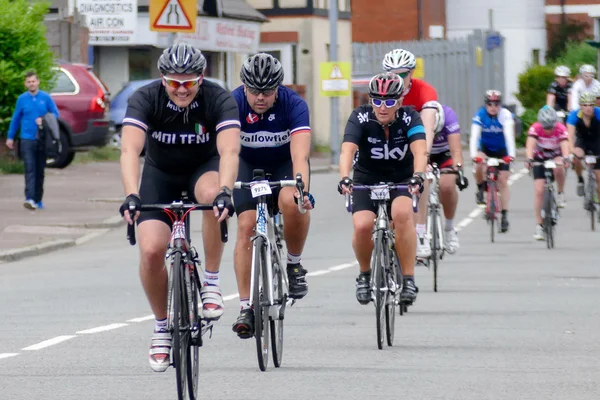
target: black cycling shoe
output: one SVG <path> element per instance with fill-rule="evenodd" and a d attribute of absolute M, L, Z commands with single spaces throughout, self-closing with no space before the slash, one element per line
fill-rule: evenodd
<path fill-rule="evenodd" d="M 235 322 L 232 327 L 232 330 L 237 333 L 238 337 L 242 339 L 248 339 L 254 336 L 254 312 L 252 308 L 240 310 L 240 314 Z"/>
<path fill-rule="evenodd" d="M 483 188 L 482 190 L 478 190 L 476 193 L 476 203 L 484 205 L 485 203 L 484 197 L 484 193 Z"/>
<path fill-rule="evenodd" d="M 402 303 L 408 305 L 412 305 L 417 297 L 418 290 L 413 279 L 404 279 L 402 292 L 400 294 L 400 298 Z"/>
<path fill-rule="evenodd" d="M 503 215 L 501 219 L 501 231 L 502 233 L 506 233 L 508 231 L 509 227 L 509 223 L 506 215 Z"/>
<path fill-rule="evenodd" d="M 370 276 L 371 276 L 370 272 L 361 272 L 356 280 L 356 297 L 358 302 L 362 305 L 366 305 L 371 301 L 370 280 Z"/>
<path fill-rule="evenodd" d="M 287 270 L 289 285 L 289 297 L 293 299 L 300 299 L 306 296 L 308 289 L 308 285 L 305 276 L 307 272 L 302 266 L 301 264 L 287 264 Z"/>

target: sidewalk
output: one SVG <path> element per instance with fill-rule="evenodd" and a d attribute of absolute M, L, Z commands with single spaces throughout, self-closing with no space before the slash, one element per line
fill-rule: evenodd
<path fill-rule="evenodd" d="M 0 263 L 13 261 L 26 257 L 81 244 L 124 224 L 118 212 L 119 207 L 124 198 L 118 161 L 105 163 L 73 164 L 63 170 L 46 169 L 44 203 L 46 210 L 29 211 L 23 207 L 24 195 L 24 175 L 0 175 Z M 312 173 L 327 172 L 331 169 L 328 157 L 312 156 L 311 161 Z"/>

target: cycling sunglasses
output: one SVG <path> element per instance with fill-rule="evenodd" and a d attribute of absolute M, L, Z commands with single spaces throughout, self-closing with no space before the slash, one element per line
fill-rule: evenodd
<path fill-rule="evenodd" d="M 187 80 L 183 80 L 183 81 L 171 78 L 163 77 L 167 85 L 175 89 L 177 89 L 182 86 L 186 89 L 190 89 L 198 84 L 201 77 L 198 77 L 193 79 Z"/>
<path fill-rule="evenodd" d="M 276 92 L 276 89 L 262 90 L 255 89 L 251 88 L 246 88 L 249 93 L 255 96 L 257 96 L 261 94 L 263 94 L 264 97 L 268 97 L 272 95 Z"/>
<path fill-rule="evenodd" d="M 496 107 L 500 106 L 500 102 L 495 101 L 492 101 L 484 103 L 489 106 L 496 106 Z"/>
<path fill-rule="evenodd" d="M 395 107 L 398 103 L 398 99 L 384 99 L 372 98 L 371 101 L 374 107 L 380 108 L 384 103 L 386 107 L 386 108 L 390 108 Z"/>
<path fill-rule="evenodd" d="M 392 72 L 404 79 L 405 78 L 410 74 L 411 70 L 408 70 L 400 72 L 392 71 Z"/>

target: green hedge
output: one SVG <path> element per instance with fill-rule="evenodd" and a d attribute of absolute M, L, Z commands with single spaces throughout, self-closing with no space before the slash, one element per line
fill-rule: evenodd
<path fill-rule="evenodd" d="M 546 102 L 546 96 L 548 87 L 554 79 L 554 67 L 538 65 L 534 65 L 528 67 L 525 71 L 518 76 L 518 85 L 519 91 L 516 95 L 517 98 L 525 108 L 539 110 Z"/>
<path fill-rule="evenodd" d="M 23 0 L 0 0 L 0 58 L 0 136 L 6 135 L 10 121 L 18 96 L 25 92 L 24 81 L 25 73 L 29 70 L 35 70 L 40 78 L 42 91 L 52 87 L 54 74 L 52 68 L 55 64 L 54 56 L 45 36 L 46 30 L 44 23 L 44 18 L 48 11 L 49 2 L 43 2 Z"/>

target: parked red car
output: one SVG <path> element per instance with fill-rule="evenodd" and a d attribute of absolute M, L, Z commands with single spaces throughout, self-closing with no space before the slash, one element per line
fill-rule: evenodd
<path fill-rule="evenodd" d="M 93 72 L 90 65 L 60 62 L 57 68 L 56 83 L 50 93 L 59 110 L 60 139 L 59 154 L 55 159 L 48 159 L 47 167 L 63 168 L 69 165 L 73 159 L 75 151 L 87 149 L 106 145 L 111 137 L 109 115 L 110 94 L 106 86 Z"/>

